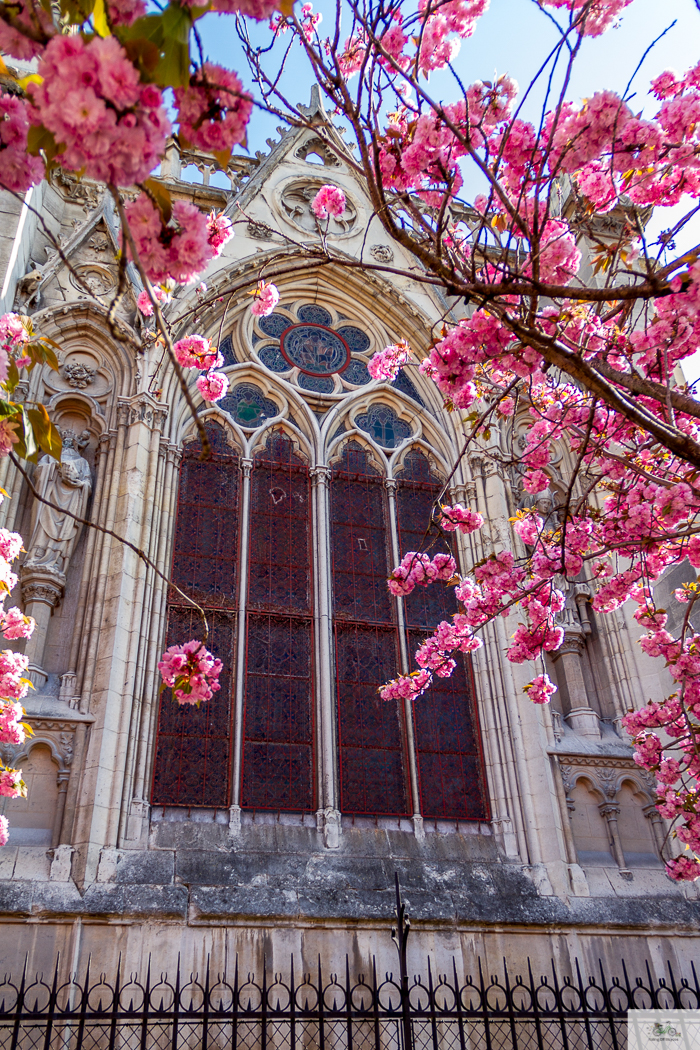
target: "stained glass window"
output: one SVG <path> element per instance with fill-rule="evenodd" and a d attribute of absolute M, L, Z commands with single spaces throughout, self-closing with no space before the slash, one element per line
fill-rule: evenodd
<path fill-rule="evenodd" d="M 363 385 L 371 381 L 371 377 L 366 364 L 362 361 L 357 360 L 353 360 L 343 374 L 343 379 L 347 382 L 354 385 Z"/>
<path fill-rule="evenodd" d="M 369 408 L 367 413 L 356 416 L 355 423 L 358 428 L 368 433 L 381 445 L 386 448 L 395 448 L 411 434 L 411 429 L 409 425 L 398 417 L 395 411 L 388 405 L 376 403 Z"/>
<path fill-rule="evenodd" d="M 282 314 L 274 313 L 268 316 L 260 318 L 257 323 L 262 331 L 270 337 L 279 338 L 286 329 L 290 326 L 290 322 L 289 318 Z"/>
<path fill-rule="evenodd" d="M 346 343 L 337 333 L 330 329 L 317 324 L 298 324 L 288 328 L 281 338 L 280 347 L 283 357 L 292 365 L 298 367 L 301 371 L 313 376 L 326 376 L 342 371 L 347 365 L 350 359 L 350 350 Z"/>
<path fill-rule="evenodd" d="M 310 498 L 308 470 L 288 438 L 278 433 L 271 435 L 264 450 L 256 455 L 251 484 L 250 551 L 243 761 L 242 806 L 251 808 L 301 810 L 311 810 L 314 804 L 312 661 L 312 606 L 309 550 Z"/>
<path fill-rule="evenodd" d="M 289 371 L 290 367 L 289 363 L 285 360 L 277 346 L 266 346 L 259 353 L 259 357 L 262 363 L 273 372 L 280 373 Z"/>
<path fill-rule="evenodd" d="M 397 673 L 398 655 L 395 607 L 386 587 L 389 563 L 385 495 L 382 479 L 369 464 L 367 454 L 359 448 L 346 448 L 342 459 L 333 472 L 331 491 L 331 539 L 335 625 L 336 673 L 340 759 L 340 809 L 348 814 L 403 815 L 409 811 L 406 777 L 405 735 L 400 704 L 381 701 L 377 687 Z"/>
<path fill-rule="evenodd" d="M 303 389 L 319 393 L 329 393 L 333 391 L 335 386 L 333 379 L 329 377 L 325 377 L 302 374 L 299 377 L 299 386 Z"/>
<path fill-rule="evenodd" d="M 172 576 L 176 585 L 203 605 L 211 628 L 207 646 L 224 663 L 219 692 L 199 708 L 177 705 L 169 689 L 161 694 L 156 744 L 152 800 L 156 805 L 229 806 L 230 790 L 233 644 L 235 625 L 238 531 L 238 496 L 239 474 L 237 453 L 227 445 L 224 429 L 211 423 L 206 428 L 213 451 L 212 460 L 199 461 L 200 445 L 196 441 L 185 447 L 181 469 Z M 175 590 L 170 591 L 166 645 L 179 644 L 202 635 L 201 617 Z"/>
<path fill-rule="evenodd" d="M 458 655 L 456 669 L 448 680 L 436 677 L 430 690 L 413 703 L 413 711 L 422 813 L 424 817 L 444 819 L 479 819 L 485 816 L 482 763 L 479 744 L 471 662 Z M 443 487 L 439 479 L 432 474 L 428 458 L 418 450 L 408 453 L 398 477 L 397 500 L 400 550 L 420 550 L 426 546 L 426 532 L 433 506 Z M 409 652 L 413 654 L 427 634 L 439 621 L 450 618 L 458 609 L 453 589 L 437 584 L 426 588 L 418 587 L 404 601 L 405 616 L 409 631 Z M 445 543 L 442 549 L 450 551 Z"/>
<path fill-rule="evenodd" d="M 250 383 L 240 383 L 232 391 L 218 402 L 219 406 L 230 414 L 239 425 L 245 428 L 255 428 L 261 425 L 266 419 L 274 417 L 279 414 L 279 408 L 273 400 L 266 398 L 258 387 Z"/>

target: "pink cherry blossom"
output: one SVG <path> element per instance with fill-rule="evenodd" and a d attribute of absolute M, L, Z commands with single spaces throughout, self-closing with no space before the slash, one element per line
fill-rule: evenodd
<path fill-rule="evenodd" d="M 221 661 L 214 658 L 201 642 L 193 640 L 181 645 L 173 645 L 167 649 L 158 665 L 164 684 L 173 688 L 175 697 L 180 705 L 197 705 L 211 698 L 214 692 L 220 689 L 218 678 L 223 667 Z"/>
<path fill-rule="evenodd" d="M 87 175 L 98 180 L 128 186 L 145 179 L 159 162 L 170 127 L 163 105 L 160 89 L 151 84 L 141 84 L 136 68 L 114 36 L 96 37 L 87 45 L 81 35 L 58 35 L 49 42 L 39 65 L 40 84 L 29 83 L 28 90 L 34 106 L 32 122 L 44 125 L 64 148 L 60 155 L 61 163 L 71 170 L 84 170 Z"/>
<path fill-rule="evenodd" d="M 197 368 L 203 370 L 223 366 L 223 357 L 207 338 L 194 334 L 178 340 L 173 347 L 176 358 L 182 367 L 189 368 Z"/>
<path fill-rule="evenodd" d="M 34 630 L 36 624 L 34 618 L 30 616 L 25 616 L 16 606 L 4 612 L 0 621 L 0 628 L 5 638 L 9 640 L 20 638 L 27 638 L 31 636 Z"/>
<path fill-rule="evenodd" d="M 0 700 L 0 743 L 5 743 L 13 745 L 22 745 L 27 737 L 21 720 L 26 716 L 21 704 L 4 701 Z"/>
<path fill-rule="evenodd" d="M 471 533 L 483 527 L 484 519 L 482 515 L 475 511 L 458 503 L 453 505 L 443 505 L 441 509 L 442 515 L 440 523 L 443 529 L 447 531 L 459 531 L 465 534 Z"/>
<path fill-rule="evenodd" d="M 536 704 L 545 704 L 549 703 L 553 693 L 557 691 L 557 687 L 553 684 L 546 673 L 536 677 L 524 687 L 524 691 L 528 694 L 530 700 Z"/>
<path fill-rule="evenodd" d="M 251 305 L 251 312 L 256 316 L 267 316 L 272 313 L 279 302 L 280 298 L 279 292 L 274 284 L 260 281 L 254 293 L 254 299 Z"/>
<path fill-rule="evenodd" d="M 30 683 L 24 678 L 29 662 L 28 658 L 23 654 L 5 650 L 0 652 L 0 697 L 19 700 L 26 696 Z"/>
<path fill-rule="evenodd" d="M 215 402 L 224 397 L 228 390 L 229 383 L 227 376 L 223 373 L 215 371 L 211 371 L 200 375 L 196 382 L 197 387 L 204 400 L 211 402 Z"/>
<path fill-rule="evenodd" d="M 208 241 L 207 219 L 194 204 L 181 200 L 176 200 L 173 205 L 171 222 L 165 226 L 157 209 L 147 194 L 142 193 L 136 200 L 127 204 L 125 210 L 140 260 L 150 280 L 156 282 L 171 278 L 178 283 L 188 283 L 195 280 L 216 253 Z"/>
<path fill-rule="evenodd" d="M 316 217 L 320 220 L 328 219 L 331 216 L 339 218 L 344 213 L 346 206 L 345 194 L 338 187 L 331 185 L 324 185 L 317 193 L 312 202 L 312 208 Z"/>
<path fill-rule="evenodd" d="M 44 173 L 44 165 L 41 159 L 27 154 L 27 139 L 30 121 L 30 104 L 25 100 L 0 92 L 0 184 L 9 190 L 16 192 L 24 192 L 31 186 L 40 182 Z M 0 43 L 3 37 L 0 30 Z M 1 23 L 5 29 L 9 28 Z"/>
<path fill-rule="evenodd" d="M 145 289 L 139 295 L 137 299 L 137 307 L 143 316 L 150 317 L 154 315 L 154 310 L 151 298 Z M 172 300 L 172 296 L 171 292 L 165 290 L 162 286 L 156 285 L 151 288 L 151 294 L 159 304 L 166 304 Z"/>
<path fill-rule="evenodd" d="M 42 54 L 45 45 L 41 42 L 23 34 L 22 29 L 37 29 L 47 38 L 57 32 L 50 14 L 38 0 L 18 0 L 13 6 L 12 13 L 14 17 L 15 26 L 10 26 L 4 20 L 0 20 L 0 53 L 22 60 L 29 60 Z"/>
<path fill-rule="evenodd" d="M 409 344 L 403 340 L 398 343 L 388 346 L 374 354 L 368 363 L 368 369 L 372 378 L 388 382 L 395 380 L 401 367 L 407 363 L 411 354 L 411 350 Z"/>
<path fill-rule="evenodd" d="M 0 814 L 0 846 L 6 845 L 9 839 L 9 826 L 7 818 Z"/>
<path fill-rule="evenodd" d="M 224 244 L 234 236 L 233 224 L 230 219 L 221 213 L 217 215 L 213 210 L 209 216 L 207 223 L 208 238 L 208 242 L 214 251 L 215 256 L 219 255 Z M 206 293 L 206 284 L 203 289 Z"/>
<path fill-rule="evenodd" d="M 179 133 L 184 142 L 208 152 L 229 150 L 235 145 L 245 141 L 245 133 L 253 105 L 251 96 L 242 90 L 242 84 L 236 74 L 220 66 L 207 62 L 191 76 L 189 85 L 185 88 L 175 88 L 173 92 L 178 113 Z"/>
<path fill-rule="evenodd" d="M 26 797 L 27 793 L 26 786 L 19 770 L 6 768 L 0 771 L 0 796 L 11 798 Z"/>
<path fill-rule="evenodd" d="M 144 16 L 147 9 L 144 0 L 108 0 L 107 7 L 110 22 L 114 25 L 132 25 L 134 21 Z"/>

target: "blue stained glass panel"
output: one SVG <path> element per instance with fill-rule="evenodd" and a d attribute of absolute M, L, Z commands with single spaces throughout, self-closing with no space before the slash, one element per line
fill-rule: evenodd
<path fill-rule="evenodd" d="M 290 367 L 289 363 L 283 357 L 278 347 L 274 346 L 268 346 L 259 351 L 259 359 L 267 368 L 274 372 L 279 373 L 288 371 Z"/>
<path fill-rule="evenodd" d="M 393 381 L 392 386 L 413 399 L 419 404 L 424 406 L 424 402 L 418 393 L 413 383 L 402 368 L 395 380 Z"/>
<path fill-rule="evenodd" d="M 227 411 L 240 426 L 250 428 L 255 428 L 261 425 L 266 419 L 274 417 L 279 413 L 279 409 L 275 402 L 270 399 L 265 398 L 259 388 L 252 384 L 242 383 L 237 386 L 224 398 L 219 401 L 220 407 Z"/>
<path fill-rule="evenodd" d="M 277 338 L 290 326 L 290 319 L 279 313 L 274 313 L 268 316 L 258 319 L 258 324 L 260 328 L 266 335 Z"/>
<path fill-rule="evenodd" d="M 312 375 L 302 373 L 299 377 L 298 381 L 300 388 L 317 393 L 331 393 L 334 389 L 334 382 L 332 378 Z"/>
<path fill-rule="evenodd" d="M 390 406 L 381 404 L 373 404 L 366 414 L 356 417 L 355 423 L 358 428 L 368 433 L 382 446 L 388 448 L 395 448 L 411 434 L 411 428 L 407 423 L 400 419 Z"/>
<path fill-rule="evenodd" d="M 324 308 L 315 304 L 302 306 L 296 313 L 300 321 L 310 324 L 315 324 L 327 326 L 331 324 L 332 319 L 330 313 Z"/>
<path fill-rule="evenodd" d="M 364 353 L 370 348 L 370 340 L 366 333 L 359 329 L 353 326 L 345 326 L 338 329 L 338 332 L 346 342 L 353 353 Z"/>
<path fill-rule="evenodd" d="M 348 363 L 351 354 L 347 345 L 333 330 L 314 324 L 302 324 L 289 327 L 282 339 L 280 345 L 283 357 L 290 363 L 310 375 L 326 376 L 342 371 Z"/>
<path fill-rule="evenodd" d="M 365 363 L 358 360 L 353 360 L 348 367 L 343 373 L 343 379 L 349 383 L 356 385 L 363 385 L 371 381 L 371 377 Z"/>
<path fill-rule="evenodd" d="M 234 365 L 238 362 L 233 348 L 233 344 L 231 335 L 227 335 L 221 342 L 218 348 L 224 359 L 224 367 Z"/>

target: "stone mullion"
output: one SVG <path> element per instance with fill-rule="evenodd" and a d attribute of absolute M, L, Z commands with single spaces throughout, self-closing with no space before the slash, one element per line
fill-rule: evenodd
<path fill-rule="evenodd" d="M 133 677 L 131 720 L 127 743 L 124 779 L 119 819 L 118 842 L 125 836 L 135 767 L 142 707 L 144 700 L 143 686 L 147 662 L 151 647 L 151 612 L 153 601 L 155 577 L 151 569 L 141 561 L 137 564 L 136 593 L 132 607 L 132 637 L 136 639 L 133 649 L 133 661 L 129 669 L 129 677 Z M 151 428 L 145 490 L 142 502 L 143 516 L 138 545 L 152 562 L 162 521 L 154 528 L 156 496 L 162 458 L 161 447 L 161 437 L 163 425 L 167 412 L 167 406 L 155 402 L 146 394 L 141 394 L 132 404 L 142 406 L 142 414 L 147 413 Z"/>
<path fill-rule="evenodd" d="M 251 458 L 243 458 L 240 463 L 242 477 L 241 484 L 240 515 L 240 543 L 236 645 L 236 670 L 234 686 L 234 742 L 232 760 L 232 778 L 229 828 L 234 835 L 239 832 L 241 824 L 241 801 L 243 746 L 244 697 L 245 689 L 247 613 L 250 535 L 250 508 L 251 476 L 254 464 Z"/>
<path fill-rule="evenodd" d="M 165 638 L 167 628 L 168 588 L 164 581 L 157 577 L 154 584 L 154 609 L 148 667 L 144 687 L 144 705 L 142 709 L 137 765 L 133 791 L 132 808 L 139 807 L 142 812 L 134 817 L 144 820 L 150 808 L 149 789 L 153 769 L 155 737 L 159 706 L 158 680 L 156 667 Z M 162 572 L 168 574 L 171 566 L 171 557 L 179 484 L 179 466 L 182 454 L 175 445 L 166 445 L 162 502 L 161 523 L 156 563 Z"/>
<path fill-rule="evenodd" d="M 406 728 L 409 769 L 413 810 L 412 819 L 416 836 L 420 838 L 424 836 L 423 819 L 420 808 L 420 795 L 414 721 L 413 716 L 413 701 L 409 698 L 404 698 L 404 719 Z M 399 547 L 396 493 L 397 480 L 386 478 L 384 483 L 388 498 L 388 507 L 393 565 L 398 565 L 401 559 Z M 397 622 L 400 650 L 401 668 L 402 674 L 408 674 L 410 669 L 407 632 L 405 617 L 405 606 L 402 598 L 396 598 Z"/>
<path fill-rule="evenodd" d="M 310 471 L 313 486 L 316 493 L 316 515 L 313 522 L 315 537 L 316 562 L 314 568 L 317 575 L 317 605 L 314 610 L 314 631 L 317 641 L 318 662 L 315 677 L 320 723 L 321 752 L 317 759 L 321 772 L 321 793 L 317 803 L 322 816 L 325 845 L 329 848 L 338 848 L 341 826 L 341 817 L 339 809 L 335 714 L 333 702 L 334 695 L 332 643 L 333 634 L 332 615 L 330 528 L 330 483 L 332 474 L 329 467 L 319 466 Z"/>
<path fill-rule="evenodd" d="M 618 828 L 618 818 L 620 814 L 620 805 L 614 802 L 606 802 L 599 805 L 598 808 L 606 823 L 611 850 L 614 859 L 622 874 L 630 874 L 627 868 Z"/>

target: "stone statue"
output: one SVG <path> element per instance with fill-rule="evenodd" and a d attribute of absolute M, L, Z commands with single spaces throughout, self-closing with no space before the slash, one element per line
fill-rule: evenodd
<path fill-rule="evenodd" d="M 41 458 L 34 474 L 33 483 L 40 495 L 49 500 L 59 509 L 34 501 L 25 569 L 41 568 L 52 573 L 65 576 L 67 567 L 83 527 L 65 512 L 84 518 L 92 484 L 90 467 L 79 451 L 87 444 L 90 435 L 86 430 L 78 439 L 70 430 L 63 434 L 63 447 L 60 463 L 48 455 Z"/>

